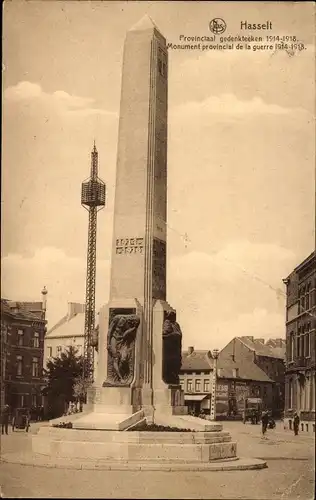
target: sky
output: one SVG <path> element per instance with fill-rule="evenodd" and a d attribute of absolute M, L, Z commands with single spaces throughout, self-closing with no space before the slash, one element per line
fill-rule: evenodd
<path fill-rule="evenodd" d="M 127 2 L 14 2 L 4 3 L 3 46 L 2 232 L 2 297 L 14 300 L 38 300 L 43 286 L 48 288 L 47 316 L 49 329 L 67 312 L 67 301 L 85 302 L 87 231 L 87 213 L 80 205 L 81 183 L 89 175 L 91 150 L 95 139 L 99 155 L 99 174 L 107 186 L 107 206 L 98 216 L 96 303 L 98 307 L 108 300 L 123 43 L 127 30 L 145 14 L 149 14 L 169 42 L 179 43 L 179 36 L 210 36 L 209 21 L 217 17 L 225 19 L 229 34 L 241 34 L 240 22 L 262 23 L 271 20 L 274 35 L 294 35 L 307 46 L 305 51 L 208 51 L 169 50 L 168 168 L 168 248 L 167 289 L 168 301 L 177 311 L 177 317 L 182 329 L 184 349 L 192 344 L 197 349 L 221 348 L 236 335 L 253 335 L 265 339 L 285 336 L 285 304 L 283 278 L 315 249 L 315 84 L 314 3 Z"/>

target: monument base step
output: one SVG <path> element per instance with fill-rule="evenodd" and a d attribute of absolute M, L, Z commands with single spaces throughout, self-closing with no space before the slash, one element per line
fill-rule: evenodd
<path fill-rule="evenodd" d="M 71 423 L 73 428 L 73 429 L 102 430 L 112 430 L 123 431 L 138 423 L 144 419 L 144 414 L 143 410 L 133 413 L 131 407 L 126 408 L 124 407 L 113 406 L 103 407 L 98 409 L 98 411 L 80 413 L 64 416 L 58 419 L 51 420 L 50 425 L 54 427 L 56 424 L 63 423 Z"/>
<path fill-rule="evenodd" d="M 52 468 L 71 470 L 77 470 L 132 471 L 163 471 L 167 472 L 186 471 L 194 471 L 198 472 L 209 471 L 223 471 L 263 469 L 267 467 L 266 461 L 252 458 L 237 458 L 210 462 L 206 463 L 193 462 L 174 463 L 149 461 L 143 462 L 118 461 L 114 462 L 101 460 L 96 461 L 90 460 L 75 459 L 51 457 L 29 452 L 23 453 L 12 452 L 1 455 L 1 463 L 6 463 L 31 466 L 35 467 Z"/>
<path fill-rule="evenodd" d="M 32 449 L 35 453 L 50 457 L 87 460 L 88 459 L 96 460 L 140 462 L 145 460 L 160 463 L 168 462 L 173 463 L 192 462 L 203 463 L 221 459 L 236 458 L 237 446 L 231 439 L 230 433 L 218 432 L 158 432 L 136 431 L 131 432 L 69 429 L 50 427 L 42 427 L 37 434 L 32 436 Z"/>

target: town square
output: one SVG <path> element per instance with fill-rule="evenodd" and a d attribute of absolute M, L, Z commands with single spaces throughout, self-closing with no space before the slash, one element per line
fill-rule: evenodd
<path fill-rule="evenodd" d="M 183 3 L 180 19 L 173 3 L 111 2 L 33 2 L 6 4 L 4 29 L 4 110 L 3 231 L 1 317 L 1 449 L 0 484 L 2 497 L 59 498 L 170 498 L 310 499 L 314 495 L 316 271 L 314 200 L 312 190 L 315 141 L 312 125 L 314 45 L 310 2 L 299 14 L 287 5 L 255 5 L 231 12 L 223 2 Z M 241 19 L 245 19 L 250 36 L 255 29 L 269 30 L 269 37 L 289 38 L 288 30 L 295 30 L 296 44 L 248 45 L 221 44 L 222 35 L 239 38 Z M 207 55 L 171 42 L 187 38 L 183 32 L 214 35 Z M 305 92 L 299 91 L 301 70 L 306 69 Z M 181 27 L 189 12 L 198 12 L 197 19 Z M 262 68 L 268 73 L 267 82 L 260 80 Z M 22 28 L 16 33 L 17 17 Z"/>

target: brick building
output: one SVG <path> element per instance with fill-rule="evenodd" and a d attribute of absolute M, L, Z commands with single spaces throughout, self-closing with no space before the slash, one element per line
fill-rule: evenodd
<path fill-rule="evenodd" d="M 217 418 L 226 418 L 234 415 L 241 418 L 244 405 L 244 399 L 248 397 L 262 397 L 264 402 L 267 407 L 271 407 L 271 403 L 273 398 L 273 389 L 275 382 L 258 366 L 254 362 L 252 358 L 247 358 L 237 361 L 232 360 L 230 356 L 226 358 L 220 354 L 217 363 L 216 406 L 216 414 Z M 213 371 L 214 362 L 211 351 L 195 350 L 194 347 L 189 347 L 188 351 L 182 352 L 182 365 L 180 375 L 180 383 L 184 392 L 185 403 L 188 407 L 189 411 L 197 415 L 201 412 L 206 415 L 210 414 L 211 401 L 213 396 L 211 392 L 212 387 Z"/>
<path fill-rule="evenodd" d="M 219 355 L 219 364 L 230 361 L 229 362 L 236 365 L 236 367 L 242 369 L 245 362 L 249 363 L 255 371 L 254 365 L 267 375 L 269 380 L 273 382 L 273 385 L 268 387 L 260 386 L 260 390 L 257 395 L 262 399 L 266 407 L 272 410 L 275 416 L 280 416 L 284 409 L 285 377 L 285 339 L 271 339 L 266 342 L 262 338 L 256 339 L 252 336 L 244 336 L 240 337 L 236 337 L 223 348 Z"/>
<path fill-rule="evenodd" d="M 12 408 L 38 406 L 42 404 L 43 373 L 42 368 L 43 362 L 44 340 L 46 329 L 45 310 L 46 302 L 17 302 L 1 299 L 1 404 L 7 403 Z M 44 288 L 43 299 L 46 294 L 46 290 Z"/>
<path fill-rule="evenodd" d="M 298 266 L 294 270 L 285 280 L 287 296 L 286 307 L 286 356 L 285 395 L 285 425 L 291 428 L 294 411 L 298 411 L 301 419 L 301 431 L 315 432 L 315 392 L 316 388 L 315 375 L 315 343 L 316 337 L 315 333 L 316 323 L 316 253 L 313 252 Z"/>

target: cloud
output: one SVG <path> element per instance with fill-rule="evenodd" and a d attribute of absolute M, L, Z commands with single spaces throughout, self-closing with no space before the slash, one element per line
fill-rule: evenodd
<path fill-rule="evenodd" d="M 207 115 L 219 115 L 224 118 L 229 116 L 242 118 L 246 116 L 273 115 L 286 115 L 293 111 L 293 110 L 273 104 L 266 104 L 261 97 L 254 97 L 250 100 L 241 100 L 232 94 L 227 93 L 216 96 L 211 96 L 202 101 L 191 101 L 181 104 L 173 109 L 171 112 L 174 115 L 184 115 L 192 117 Z"/>
<path fill-rule="evenodd" d="M 69 94 L 65 91 L 59 90 L 49 93 L 44 91 L 39 84 L 26 81 L 22 81 L 16 85 L 7 88 L 4 93 L 5 100 L 9 102 L 25 102 L 32 101 L 41 102 L 52 107 L 62 114 L 72 116 L 83 116 L 101 114 L 116 115 L 112 113 L 106 110 L 95 107 L 95 99 L 88 97 L 83 97 Z"/>
<path fill-rule="evenodd" d="M 170 271 L 175 279 L 180 281 L 193 279 L 205 281 L 211 280 L 232 281 L 239 279 L 242 275 L 246 275 L 249 279 L 258 281 L 267 286 L 272 283 L 281 285 L 281 280 L 292 268 L 295 264 L 296 257 L 294 252 L 274 244 L 254 243 L 245 240 L 229 242 L 228 244 L 216 252 L 202 252 L 194 249 L 194 242 L 189 242 L 188 247 L 189 252 L 181 256 L 176 256 L 171 259 L 170 266 Z"/>
<path fill-rule="evenodd" d="M 295 254 L 291 251 L 274 244 L 256 244 L 245 240 L 230 242 L 216 252 L 208 253 L 192 249 L 185 255 L 171 257 L 168 272 L 168 302 L 177 309 L 178 317 L 183 333 L 183 342 L 184 346 L 193 345 L 197 348 L 221 348 L 233 337 L 239 335 L 252 335 L 268 338 L 272 336 L 282 337 L 284 333 L 285 294 L 282 279 L 288 275 L 297 262 Z"/>
<path fill-rule="evenodd" d="M 36 98 L 40 98 L 43 94 L 42 90 L 40 85 L 31 82 L 23 81 L 14 86 L 9 87 L 5 90 L 4 95 L 5 98 L 12 101 L 18 101 Z"/>
<path fill-rule="evenodd" d="M 266 309 L 256 308 L 253 312 L 244 314 L 237 315 L 231 320 L 218 322 L 213 325 L 210 334 L 210 339 L 212 346 L 216 347 L 216 343 L 220 349 L 225 346 L 233 337 L 249 335 L 267 340 L 271 338 L 285 337 L 285 318 L 283 314 L 268 312 Z M 205 339 L 203 342 L 205 345 Z"/>
<path fill-rule="evenodd" d="M 71 257 L 59 248 L 45 247 L 37 250 L 32 256 L 24 256 L 17 254 L 10 254 L 2 259 L 2 266 L 1 281 L 3 297 L 14 300 L 39 300 L 40 292 L 44 284 L 48 290 L 47 315 L 50 328 L 67 312 L 67 302 L 71 301 L 78 302 L 85 302 L 86 261 L 85 257 L 79 258 Z M 98 308 L 107 300 L 109 276 L 109 260 L 97 260 L 96 303 Z"/>

